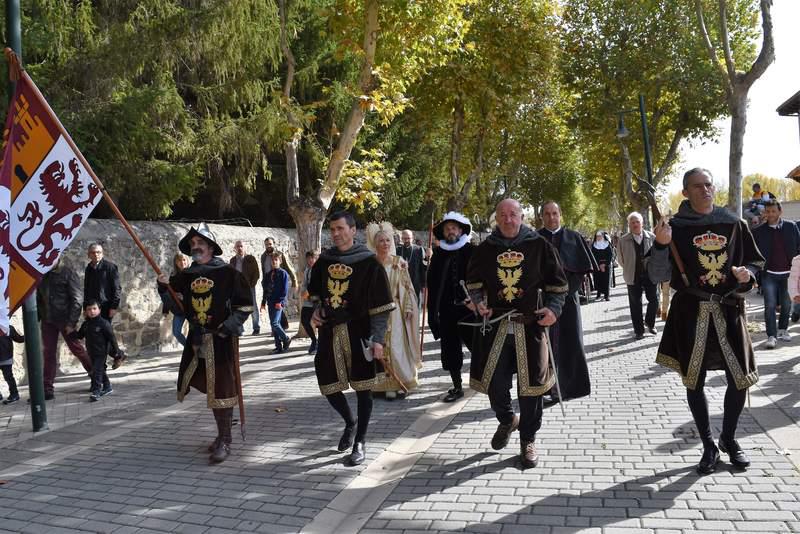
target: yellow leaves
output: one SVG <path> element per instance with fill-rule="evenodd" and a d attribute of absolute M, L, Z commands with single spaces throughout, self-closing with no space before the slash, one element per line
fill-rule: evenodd
<path fill-rule="evenodd" d="M 386 154 L 377 149 L 372 150 L 361 150 L 361 161 L 347 160 L 343 169 L 336 194 L 336 199 L 361 212 L 368 208 L 376 208 L 380 200 L 380 191 L 386 182 L 394 178 L 394 173 L 385 166 Z"/>

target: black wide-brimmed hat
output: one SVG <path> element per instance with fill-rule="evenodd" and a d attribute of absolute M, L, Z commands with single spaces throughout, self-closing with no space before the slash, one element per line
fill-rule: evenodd
<path fill-rule="evenodd" d="M 471 224 L 468 218 L 460 213 L 454 211 L 450 211 L 444 215 L 441 221 L 436 224 L 433 229 L 433 234 L 437 239 L 441 240 L 445 239 L 444 232 L 444 225 L 448 222 L 455 222 L 461 227 L 464 235 L 469 235 L 471 232 Z"/>
<path fill-rule="evenodd" d="M 186 255 L 191 256 L 191 246 L 190 242 L 193 237 L 199 236 L 206 240 L 212 248 L 214 256 L 220 256 L 224 253 L 221 248 L 217 243 L 214 235 L 211 231 L 206 223 L 200 223 L 197 228 L 192 227 L 186 235 L 179 241 L 179 250 Z"/>

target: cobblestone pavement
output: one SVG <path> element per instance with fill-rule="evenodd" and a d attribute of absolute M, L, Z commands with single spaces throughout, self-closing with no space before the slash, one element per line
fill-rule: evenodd
<path fill-rule="evenodd" d="M 485 396 L 474 393 L 449 406 L 437 401 L 450 380 L 439 368 L 436 344 L 427 339 L 421 387 L 403 401 L 376 400 L 367 446 L 368 462 L 357 468 L 345 467 L 335 447 L 343 425 L 316 388 L 311 357 L 300 340 L 290 355 L 273 356 L 268 336 L 242 338 L 242 368 L 247 401 L 247 441 L 243 443 L 235 426 L 233 455 L 221 465 L 208 466 L 206 446 L 215 435 L 213 417 L 196 391 L 183 403 L 175 402 L 174 385 L 178 356 L 172 353 L 135 361 L 110 374 L 116 391 L 99 402 L 89 404 L 86 377 L 78 373 L 57 378 L 56 400 L 47 402 L 50 431 L 31 434 L 29 408 L 24 402 L 0 407 L 0 532 L 66 533 L 71 532 L 147 533 L 152 532 L 412 532 L 416 531 L 531 532 L 800 532 L 800 326 L 791 325 L 797 339 L 771 351 L 757 351 L 761 381 L 741 419 L 739 439 L 754 463 L 746 472 L 734 471 L 726 461 L 715 474 L 701 478 L 693 471 L 701 451 L 677 375 L 654 364 L 657 337 L 633 340 L 624 286 L 615 289 L 610 302 L 593 302 L 582 307 L 587 350 L 593 382 L 592 397 L 566 403 L 566 419 L 557 407 L 547 409 L 537 443 L 542 459 L 537 469 L 520 470 L 517 435 L 503 452 L 492 451 L 488 443 L 497 425 Z M 715 435 L 719 432 L 725 383 L 722 373 L 711 373 L 707 384 Z M 761 321 L 760 298 L 753 296 L 750 308 L 754 330 Z M 759 331 L 753 335 L 758 349 L 765 337 Z"/>

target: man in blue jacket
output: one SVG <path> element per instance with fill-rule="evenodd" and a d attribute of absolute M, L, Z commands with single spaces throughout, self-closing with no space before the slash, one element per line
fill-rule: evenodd
<path fill-rule="evenodd" d="M 276 346 L 272 354 L 278 354 L 288 352 L 289 346 L 291 341 L 281 324 L 281 319 L 283 311 L 286 306 L 290 284 L 289 275 L 287 271 L 281 268 L 282 254 L 278 252 L 274 252 L 271 257 L 271 264 L 272 268 L 270 272 L 265 275 L 268 279 L 267 291 L 262 299 L 262 305 L 267 304 L 271 327 Z"/>
<path fill-rule="evenodd" d="M 793 257 L 800 254 L 800 229 L 791 221 L 781 219 L 782 209 L 780 202 L 776 200 L 768 200 L 764 205 L 765 223 L 755 228 L 752 232 L 759 250 L 765 258 L 766 264 L 761 274 L 761 285 L 764 301 L 764 310 L 767 338 L 766 347 L 773 350 L 779 341 L 787 342 L 791 340 L 788 327 L 792 304 L 788 292 L 788 280 Z M 776 307 L 780 305 L 780 315 L 776 322 Z"/>

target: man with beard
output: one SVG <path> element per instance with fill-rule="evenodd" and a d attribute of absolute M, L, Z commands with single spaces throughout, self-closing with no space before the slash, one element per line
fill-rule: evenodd
<path fill-rule="evenodd" d="M 401 238 L 402 244 L 396 248 L 396 255 L 404 259 L 408 265 L 408 271 L 418 302 L 422 305 L 421 294 L 422 288 L 425 287 L 426 267 L 424 261 L 424 251 L 422 247 L 413 243 L 413 232 L 408 229 L 402 231 Z"/>
<path fill-rule="evenodd" d="M 560 392 L 564 400 L 589 396 L 591 389 L 589 373 L 583 343 L 583 334 L 579 296 L 579 292 L 585 275 L 599 269 L 584 239 L 579 233 L 561 226 L 561 208 L 555 201 L 548 201 L 542 205 L 541 214 L 544 226 L 539 231 L 557 250 L 569 284 L 569 288 L 561 315 L 550 331 L 552 346 L 558 373 Z M 559 402 L 558 392 L 554 389 L 543 398 L 545 405 Z"/>
<path fill-rule="evenodd" d="M 555 380 L 554 370 L 550 367 L 545 328 L 555 323 L 563 307 L 568 285 L 555 248 L 535 231 L 522 225 L 522 208 L 515 199 L 504 199 L 495 210 L 497 226 L 489 237 L 476 248 L 468 267 L 467 280 L 471 303 L 482 318 L 493 323 L 476 336 L 472 345 L 470 385 L 474 390 L 488 395 L 499 424 L 491 442 L 492 449 L 499 450 L 506 446 L 514 430 L 520 430 L 520 460 L 524 468 L 536 467 L 539 457 L 534 444 L 536 433 L 541 426 L 543 406 L 542 396 L 553 387 Z M 520 417 L 514 413 L 510 391 L 514 372 L 517 376 Z"/>
<path fill-rule="evenodd" d="M 237 381 L 238 337 L 243 334 L 243 325 L 254 308 L 249 284 L 242 274 L 219 257 L 223 252 L 205 223 L 192 229 L 179 242 L 180 251 L 192 257 L 193 264 L 169 279 L 163 274 L 158 277 L 159 284 L 171 286 L 181 298 L 185 314 L 190 326 L 178 373 L 177 398 L 181 402 L 189 391 L 190 386 L 207 395 L 207 407 L 212 409 L 217 424 L 218 436 L 209 447 L 211 463 L 223 462 L 230 454 L 232 417 L 233 407 L 239 403 Z"/>
<path fill-rule="evenodd" d="M 320 391 L 345 422 L 345 428 L 338 445 L 338 451 L 343 452 L 352 446 L 352 451 L 345 461 L 353 467 L 365 461 L 365 439 L 372 411 L 372 390 L 376 375 L 375 360 L 382 361 L 389 314 L 395 307 L 385 269 L 377 260 L 375 254 L 361 244 L 353 243 L 356 234 L 355 221 L 350 213 L 342 211 L 331 215 L 328 220 L 333 246 L 322 253 L 312 268 L 307 290 L 311 299 L 316 303 L 311 325 L 318 327 L 318 341 L 314 364 Z M 356 421 L 343 392 L 351 387 L 356 391 L 358 405 Z"/>
<path fill-rule="evenodd" d="M 675 291 L 659 346 L 656 362 L 679 373 L 687 392 L 687 400 L 703 446 L 703 453 L 697 468 L 698 474 L 714 473 L 720 458 L 720 451 L 728 453 L 730 461 L 737 468 L 744 469 L 751 463 L 735 438 L 738 420 L 745 403 L 747 389 L 759 380 L 751 339 L 747 328 L 745 294 L 753 287 L 756 273 L 764 266 L 764 260 L 746 223 L 724 208 L 714 205 L 714 186 L 710 171 L 696 167 L 683 176 L 683 194 L 687 199 L 682 202 L 676 215 L 668 222 L 662 219 L 655 227 L 655 241 L 648 266 L 648 274 L 656 283 L 668 280 Z M 707 370 L 724 370 L 727 382 L 719 447 L 714 443 L 704 387 Z"/>
<path fill-rule="evenodd" d="M 462 341 L 471 339 L 472 333 L 469 327 L 460 327 L 458 322 L 473 315 L 465 304 L 468 297 L 462 285 L 466 278 L 466 270 L 474 247 L 469 242 L 471 227 L 470 220 L 458 212 L 450 211 L 433 229 L 433 234 L 440 244 L 433 252 L 427 275 L 428 299 L 428 321 L 435 340 L 440 340 L 440 349 L 442 368 L 450 373 L 453 386 L 442 400 L 446 402 L 453 402 L 464 396 L 461 373 L 464 359 Z"/>

